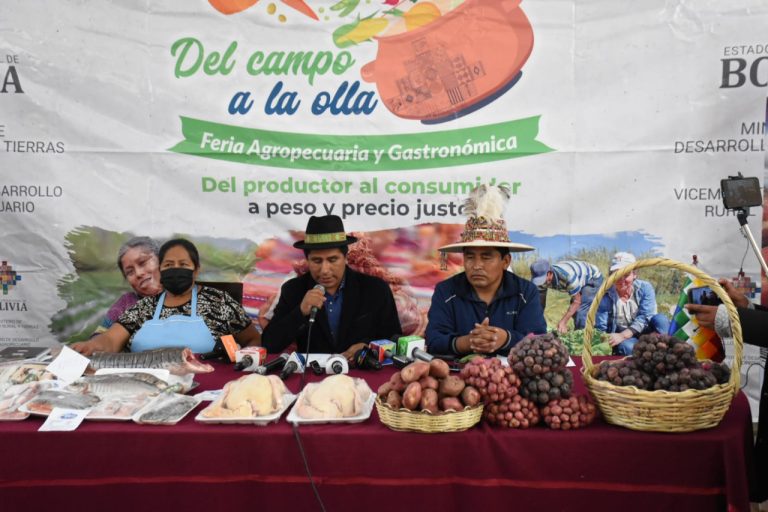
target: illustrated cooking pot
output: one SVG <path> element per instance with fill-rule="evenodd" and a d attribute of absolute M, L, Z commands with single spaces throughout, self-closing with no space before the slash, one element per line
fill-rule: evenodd
<path fill-rule="evenodd" d="M 426 25 L 404 33 L 377 38 L 378 50 L 375 60 L 364 65 L 360 72 L 364 81 L 376 83 L 380 97 L 390 111 L 401 118 L 421 120 L 425 123 L 435 123 L 457 118 L 480 108 L 506 92 L 522 76 L 521 68 L 530 55 L 533 45 L 533 31 L 530 23 L 520 7 L 521 0 L 466 0 L 463 4 Z"/>

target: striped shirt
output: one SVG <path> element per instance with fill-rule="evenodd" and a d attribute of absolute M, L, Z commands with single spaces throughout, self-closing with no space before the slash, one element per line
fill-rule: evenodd
<path fill-rule="evenodd" d="M 586 262 L 575 260 L 562 261 L 552 265 L 552 269 L 554 276 L 551 286 L 554 289 L 567 292 L 571 297 L 580 292 L 585 285 L 591 284 L 602 277 L 600 270 L 594 265 Z"/>

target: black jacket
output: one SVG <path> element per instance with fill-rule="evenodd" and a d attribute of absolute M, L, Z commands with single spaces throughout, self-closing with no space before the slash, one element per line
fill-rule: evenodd
<path fill-rule="evenodd" d="M 389 338 L 402 332 L 393 295 L 387 283 L 378 278 L 359 273 L 346 266 L 343 294 L 343 302 L 337 339 L 333 340 L 325 309 L 320 309 L 317 314 L 315 324 L 312 329 L 310 353 L 340 353 L 357 343 Z M 307 334 L 309 317 L 301 314 L 300 305 L 306 293 L 316 285 L 309 272 L 285 283 L 282 288 L 281 295 L 271 320 L 263 332 L 262 343 L 270 353 L 279 352 L 295 341 L 300 352 L 306 352 Z"/>
<path fill-rule="evenodd" d="M 758 429 L 755 447 L 756 479 L 752 486 L 751 493 L 751 501 L 760 502 L 768 499 L 768 374 L 763 379 L 759 410 Z M 768 308 L 756 306 L 756 309 L 738 309 L 739 317 L 742 328 L 744 342 L 753 345 L 764 347 L 768 347 Z"/>

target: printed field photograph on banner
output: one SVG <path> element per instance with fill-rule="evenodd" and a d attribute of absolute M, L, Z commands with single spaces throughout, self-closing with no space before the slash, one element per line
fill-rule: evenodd
<path fill-rule="evenodd" d="M 118 0 L 99 4 L 11 1 L 0 23 L 0 190 L 2 294 L 0 298 L 0 346 L 55 345 L 88 339 L 106 319 L 111 306 L 128 294 L 140 295 L 116 264 L 121 245 L 135 237 L 149 237 L 160 243 L 180 233 L 200 246 L 203 280 L 243 283 L 243 305 L 259 329 L 264 329 L 282 282 L 307 270 L 303 254 L 292 248 L 311 216 L 335 214 L 362 240 L 350 249 L 350 266 L 383 278 L 394 292 L 403 328 L 423 334 L 434 285 L 462 269 L 461 258 L 449 257 L 448 270 L 441 270 L 437 247 L 459 237 L 465 218 L 463 202 L 477 185 L 502 185 L 510 191 L 504 214 L 511 241 L 535 248 L 514 257 L 511 269 L 528 280 L 533 262 L 584 261 L 608 275 L 614 253 L 627 252 L 639 259 L 656 255 L 696 265 L 710 275 L 736 280 L 756 301 L 767 292 L 756 257 L 747 250 L 734 212 L 723 206 L 719 180 L 739 173 L 765 182 L 768 49 L 764 36 L 768 7 L 758 0 L 740 2 L 740 8 L 707 2 L 694 8 L 679 2 L 484 0 L 163 0 L 147 5 Z M 654 287 L 659 309 L 673 324 L 690 283 L 675 271 L 644 269 L 637 276 Z M 569 295 L 550 289 L 545 292 L 547 326 L 556 331 L 569 305 Z M 766 210 L 756 207 L 749 220 L 759 245 L 765 243 Z M 701 355 L 723 357 L 723 346 L 707 341 L 697 345 Z"/>

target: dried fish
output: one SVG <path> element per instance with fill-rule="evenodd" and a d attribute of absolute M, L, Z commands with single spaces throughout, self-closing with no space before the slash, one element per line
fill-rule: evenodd
<path fill-rule="evenodd" d="M 56 407 L 72 409 L 84 409 L 92 407 L 100 402 L 100 397 L 89 394 L 83 394 L 62 390 L 47 390 L 39 394 L 24 406 L 28 411 L 38 414 L 50 414 L 51 410 Z"/>
<path fill-rule="evenodd" d="M 189 348 L 164 348 L 149 351 L 130 353 L 97 353 L 91 356 L 90 367 L 94 370 L 102 368 L 155 368 L 166 369 L 174 375 L 182 375 L 190 373 L 208 373 L 214 371 L 213 367 L 198 360 Z"/>

